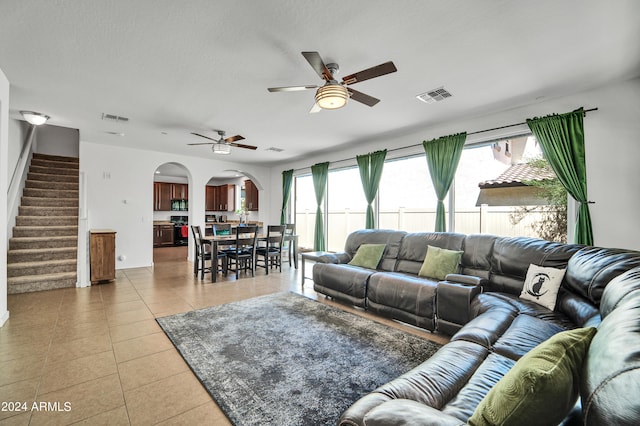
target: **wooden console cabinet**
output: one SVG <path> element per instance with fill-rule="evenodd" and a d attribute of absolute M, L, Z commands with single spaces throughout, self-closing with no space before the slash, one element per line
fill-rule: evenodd
<path fill-rule="evenodd" d="M 90 230 L 90 280 L 92 284 L 103 281 L 108 281 L 115 280 L 115 236 L 116 232 L 112 230 Z"/>

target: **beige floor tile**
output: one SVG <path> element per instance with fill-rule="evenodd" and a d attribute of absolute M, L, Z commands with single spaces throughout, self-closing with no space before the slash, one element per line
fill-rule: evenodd
<path fill-rule="evenodd" d="M 14 412 L 12 416 L 0 420 L 0 425 L 5 426 L 28 426 L 31 418 L 31 412 L 24 412 Z"/>
<path fill-rule="evenodd" d="M 121 312 L 107 313 L 107 320 L 110 327 L 131 323 L 154 318 L 153 314 L 145 306 L 143 309 L 139 309 L 131 311 Z"/>
<path fill-rule="evenodd" d="M 190 304 L 181 299 L 179 300 L 169 301 L 163 302 L 149 303 L 148 306 L 151 311 L 156 317 L 160 317 L 190 311 L 195 308 Z"/>
<path fill-rule="evenodd" d="M 0 411 L 0 420 L 15 416 L 21 412 L 23 408 L 22 403 L 26 404 L 26 407 L 30 408 L 32 403 L 35 401 L 36 393 L 40 380 L 39 378 L 35 378 L 10 384 L 8 385 L 0 386 L 0 402 L 1 402 L 13 405 L 5 407 L 4 405 Z"/>
<path fill-rule="evenodd" d="M 101 323 L 106 321 L 106 315 L 104 309 L 97 309 L 99 310 L 83 311 L 68 311 L 63 313 L 59 316 L 57 325 L 76 324 Z"/>
<path fill-rule="evenodd" d="M 172 348 L 165 351 L 124 362 L 118 364 L 118 368 L 123 390 L 125 391 L 137 388 L 182 372 L 189 371 L 189 367 L 185 362 L 176 349 Z"/>
<path fill-rule="evenodd" d="M 99 334 L 68 341 L 52 343 L 48 355 L 48 362 L 52 363 L 56 363 L 75 359 L 112 350 L 112 345 L 110 337 L 108 333 L 104 334 Z"/>
<path fill-rule="evenodd" d="M 49 349 L 49 338 L 46 337 L 40 340 L 36 340 L 25 343 L 17 344 L 0 344 L 0 363 L 6 361 L 14 360 L 26 357 L 35 356 L 45 356 Z"/>
<path fill-rule="evenodd" d="M 217 405 L 213 402 L 209 402 L 205 404 L 185 412 L 162 422 L 157 425 L 166 426 L 197 425 L 207 425 L 224 426 L 231 425 L 231 423 Z"/>
<path fill-rule="evenodd" d="M 84 357 L 55 363 L 47 363 L 46 370 L 41 384 L 39 390 L 39 395 L 44 394 L 113 374 L 117 373 L 117 369 L 113 353 L 110 349 L 108 351 Z"/>
<path fill-rule="evenodd" d="M 133 301 L 120 302 L 107 305 L 105 309 L 109 315 L 126 312 L 145 309 L 147 307 L 142 300 L 131 300 Z"/>
<path fill-rule="evenodd" d="M 166 420 L 211 401 L 211 398 L 191 372 L 184 372 L 133 390 L 124 392 L 126 402 L 130 420 L 132 425 L 147 424 L 154 424 Z"/>
<path fill-rule="evenodd" d="M 101 335 L 109 335 L 109 328 L 107 322 L 103 320 L 103 322 L 77 323 L 60 323 L 54 331 L 52 338 L 52 343 L 57 343 L 66 342 L 79 339 Z"/>
<path fill-rule="evenodd" d="M 130 425 L 126 406 L 123 406 L 104 412 L 92 417 L 90 417 L 74 424 L 75 425 L 98 426 L 126 426 Z"/>
<path fill-rule="evenodd" d="M 174 347 L 173 345 L 163 332 L 160 332 L 116 343 L 113 345 L 113 349 L 117 362 L 119 363 L 142 357 L 169 349 Z"/>
<path fill-rule="evenodd" d="M 0 363 L 0 386 L 1 386 L 34 378 L 41 376 L 45 365 L 46 357 L 42 355 L 40 356 L 25 357 L 3 362 Z"/>
<path fill-rule="evenodd" d="M 64 425 L 87 419 L 123 406 L 124 400 L 117 373 L 78 384 L 56 391 L 38 395 L 37 401 L 57 403 L 64 409 L 64 403 L 68 403 L 69 411 L 53 412 L 41 411 L 33 413 L 31 425 Z M 102 423 L 106 424 L 122 424 L 120 423 Z"/>
<path fill-rule="evenodd" d="M 162 332 L 162 330 L 155 319 L 150 319 L 112 327 L 108 330 L 110 330 L 111 339 L 113 343 L 118 343 L 127 340 L 151 334 Z"/>

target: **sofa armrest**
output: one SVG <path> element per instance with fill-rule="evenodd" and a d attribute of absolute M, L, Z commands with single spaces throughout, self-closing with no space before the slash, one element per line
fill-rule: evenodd
<path fill-rule="evenodd" d="M 441 411 L 413 400 L 401 399 L 394 399 L 386 402 L 374 408 L 365 415 L 363 424 L 367 426 L 418 426 L 422 425 L 439 426 L 457 426 L 466 425 L 466 422 L 452 416 L 446 414 Z"/>
<path fill-rule="evenodd" d="M 464 325 L 471 320 L 472 316 L 470 310 L 471 302 L 477 295 L 481 293 L 483 288 L 481 279 L 475 280 L 477 277 L 450 274 L 446 276 L 447 280 L 438 282 L 436 300 L 436 310 L 437 322 L 436 327 L 439 332 L 449 335 L 453 335 Z M 454 281 L 449 280 L 450 277 L 458 280 Z"/>
<path fill-rule="evenodd" d="M 479 286 L 483 287 L 487 285 L 488 281 L 487 279 L 469 275 L 457 274 L 449 274 L 445 276 L 445 280 L 449 282 L 453 282 L 473 286 Z"/>
<path fill-rule="evenodd" d="M 344 252 L 340 252 L 338 253 L 331 253 L 325 254 L 319 257 L 318 260 L 319 263 L 323 263 L 342 264 L 348 263 L 351 259 L 351 257 L 348 253 Z"/>

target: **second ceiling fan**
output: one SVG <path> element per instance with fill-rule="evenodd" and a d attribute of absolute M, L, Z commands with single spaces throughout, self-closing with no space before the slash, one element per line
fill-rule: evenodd
<path fill-rule="evenodd" d="M 214 129 L 213 131 L 217 132 L 219 136 L 219 140 L 205 135 L 193 132 L 190 134 L 197 136 L 213 141 L 213 142 L 192 143 L 186 144 L 191 146 L 198 145 L 212 145 L 212 151 L 217 154 L 229 154 L 231 146 L 253 150 L 257 150 L 257 146 L 236 143 L 237 141 L 246 139 L 243 136 L 237 135 L 231 137 L 225 138 L 226 134 L 225 130 L 218 130 Z"/>
<path fill-rule="evenodd" d="M 335 76 L 339 69 L 338 64 L 334 63 L 325 64 L 318 52 L 302 52 L 302 54 L 312 67 L 325 82 L 323 86 L 311 85 L 299 86 L 277 87 L 268 88 L 268 92 L 281 92 L 296 91 L 312 89 L 317 89 L 315 97 L 315 103 L 310 112 L 313 113 L 318 112 L 322 109 L 335 109 L 343 107 L 349 98 L 371 107 L 377 104 L 380 100 L 376 98 L 355 90 L 350 87 L 350 85 L 398 71 L 393 62 L 389 61 L 379 65 L 345 76 L 340 83 L 337 81 Z"/>

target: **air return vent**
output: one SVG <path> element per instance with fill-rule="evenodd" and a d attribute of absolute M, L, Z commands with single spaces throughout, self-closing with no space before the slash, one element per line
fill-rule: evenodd
<path fill-rule="evenodd" d="M 271 148 L 267 148 L 266 151 L 281 152 L 285 151 L 283 150 L 285 149 L 274 147 L 269 147 Z"/>
<path fill-rule="evenodd" d="M 117 122 L 128 122 L 129 118 L 124 117 L 111 114 L 103 113 L 102 114 L 102 120 Z"/>
<path fill-rule="evenodd" d="M 417 99 L 428 104 L 441 101 L 452 96 L 452 94 L 443 87 L 440 87 L 423 93 L 416 96 Z"/>

